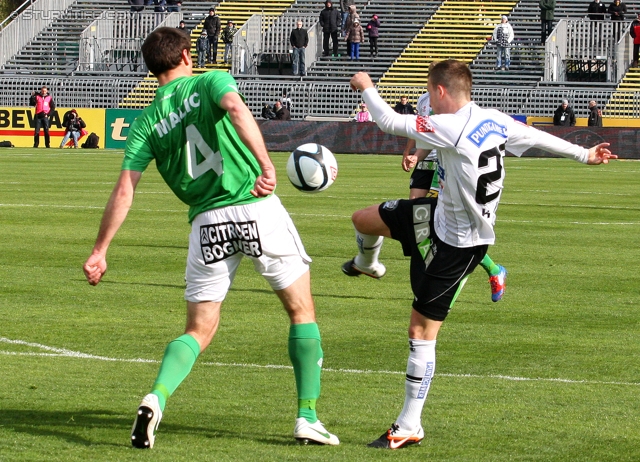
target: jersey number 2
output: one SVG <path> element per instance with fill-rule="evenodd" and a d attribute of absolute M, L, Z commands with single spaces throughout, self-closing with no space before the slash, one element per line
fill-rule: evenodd
<path fill-rule="evenodd" d="M 481 153 L 479 157 L 478 164 L 479 169 L 489 166 L 490 159 L 495 158 L 495 170 L 479 175 L 476 190 L 476 202 L 481 205 L 484 205 L 496 199 L 500 195 L 500 190 L 496 189 L 494 193 L 488 194 L 489 185 L 498 181 L 502 178 L 503 168 L 502 170 L 501 159 L 504 153 L 505 146 L 504 144 Z"/>
<path fill-rule="evenodd" d="M 187 142 L 186 146 L 187 154 L 187 169 L 189 174 L 194 180 L 209 170 L 213 170 L 219 177 L 223 173 L 222 158 L 219 151 L 214 152 L 204 139 L 194 124 L 186 126 L 186 136 Z M 197 154 L 198 150 L 204 158 L 203 162 L 198 163 L 196 152 Z"/>

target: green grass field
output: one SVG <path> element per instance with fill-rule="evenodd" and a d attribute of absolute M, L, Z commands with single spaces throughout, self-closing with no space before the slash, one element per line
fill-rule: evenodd
<path fill-rule="evenodd" d="M 619 162 L 593 168 L 563 159 L 506 159 L 507 176 L 491 256 L 509 269 L 508 290 L 502 303 L 491 303 L 487 277 L 480 267 L 471 277 L 440 332 L 435 377 L 422 419 L 426 437 L 421 445 L 392 453 L 365 447 L 392 424 L 402 406 L 411 296 L 408 281 L 408 264 L 396 242 L 386 241 L 381 256 L 389 271 L 382 280 L 344 277 L 339 266 L 356 253 L 350 214 L 360 207 L 408 195 L 408 175 L 401 170 L 399 156 L 337 155 L 340 171 L 335 185 L 319 195 L 306 195 L 289 186 L 284 169 L 286 154 L 272 155 L 279 170 L 278 194 L 290 212 L 313 259 L 312 280 L 326 361 L 318 416 L 342 439 L 339 447 L 298 446 L 292 437 L 295 410 L 295 388 L 286 348 L 287 317 L 267 285 L 245 261 L 224 306 L 219 334 L 167 405 L 154 450 L 142 451 L 130 448 L 129 433 L 139 400 L 150 390 L 166 343 L 181 334 L 184 324 L 183 278 L 189 228 L 184 205 L 174 198 L 153 167 L 143 176 L 133 207 L 108 254 L 109 271 L 99 287 L 88 286 L 80 268 L 92 249 L 102 211 L 118 174 L 122 152 L 5 149 L 0 156 L 0 461 L 220 461 L 224 460 L 439 461 L 640 461 L 639 405 L 640 311 L 640 244 L 640 162 Z"/>

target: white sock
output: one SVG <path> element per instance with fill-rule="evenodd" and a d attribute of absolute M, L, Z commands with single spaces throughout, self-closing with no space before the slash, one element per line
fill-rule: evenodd
<path fill-rule="evenodd" d="M 413 430 L 421 425 L 421 414 L 435 370 L 435 350 L 436 340 L 428 341 L 424 340 L 410 339 L 409 342 L 410 348 L 410 352 L 408 360 L 405 384 L 405 400 L 403 409 L 396 422 L 402 430 Z"/>
<path fill-rule="evenodd" d="M 384 238 L 382 236 L 378 236 L 363 234 L 356 230 L 356 240 L 359 251 L 358 255 L 354 258 L 355 264 L 359 267 L 368 268 L 378 263 L 378 258 Z"/>

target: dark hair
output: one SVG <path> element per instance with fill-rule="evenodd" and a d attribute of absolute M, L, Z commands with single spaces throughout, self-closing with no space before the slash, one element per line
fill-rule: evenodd
<path fill-rule="evenodd" d="M 457 97 L 462 95 L 469 99 L 471 98 L 472 76 L 468 66 L 464 62 L 455 60 L 445 60 L 437 63 L 429 70 L 429 79 L 432 83 L 432 87 L 443 86 L 452 96 Z"/>
<path fill-rule="evenodd" d="M 186 50 L 190 51 L 191 43 L 190 37 L 179 31 L 174 28 L 165 27 L 161 27 L 150 33 L 145 40 L 141 48 L 143 58 L 150 72 L 156 77 L 161 74 L 178 66 L 182 59 L 182 51 Z"/>

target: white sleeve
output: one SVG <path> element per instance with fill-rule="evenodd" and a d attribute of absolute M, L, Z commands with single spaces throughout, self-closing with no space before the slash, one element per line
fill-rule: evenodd
<path fill-rule="evenodd" d="M 534 147 L 568 158 L 584 163 L 588 163 L 589 154 L 589 150 L 537 129 L 533 127 L 522 124 L 514 120 L 509 126 L 508 140 L 506 146 L 506 150 L 515 155 L 520 156 L 529 148 Z"/>
<path fill-rule="evenodd" d="M 508 42 L 511 43 L 514 39 L 514 33 L 513 29 L 511 25 L 509 25 L 509 31 Z"/>

